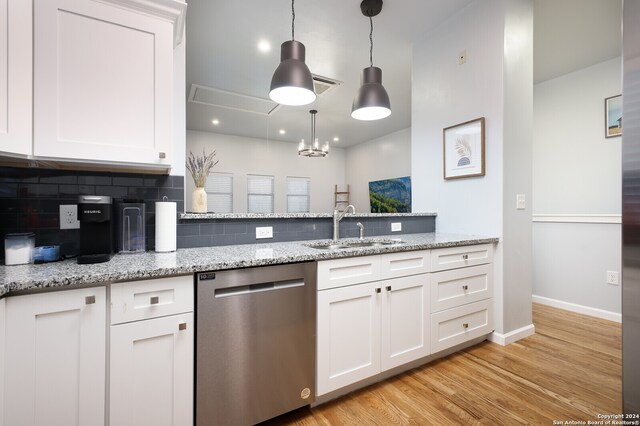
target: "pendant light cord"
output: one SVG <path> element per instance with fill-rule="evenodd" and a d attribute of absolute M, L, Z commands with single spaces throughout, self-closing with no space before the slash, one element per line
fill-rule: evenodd
<path fill-rule="evenodd" d="M 292 29 L 291 27 L 292 35 L 292 40 L 295 40 L 294 34 L 295 30 L 295 13 L 294 4 L 295 0 L 292 0 L 292 7 L 291 5 L 292 13 Z"/>
<path fill-rule="evenodd" d="M 370 37 L 370 64 L 372 68 L 373 66 L 373 61 L 372 57 L 373 47 L 373 23 L 372 18 L 373 17 L 369 16 L 370 20 L 370 34 L 369 39 Z"/>

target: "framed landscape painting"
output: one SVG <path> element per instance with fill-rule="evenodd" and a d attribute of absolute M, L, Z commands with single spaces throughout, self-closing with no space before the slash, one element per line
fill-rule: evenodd
<path fill-rule="evenodd" d="M 369 182 L 370 209 L 371 213 L 411 213 L 411 176 L 403 177 Z"/>
<path fill-rule="evenodd" d="M 479 176 L 485 176 L 484 131 L 484 117 L 482 117 L 443 129 L 443 153 L 444 179 L 452 179 Z"/>
<path fill-rule="evenodd" d="M 605 99 L 605 137 L 610 138 L 620 136 L 622 135 L 622 95 L 619 95 L 611 97 Z"/>

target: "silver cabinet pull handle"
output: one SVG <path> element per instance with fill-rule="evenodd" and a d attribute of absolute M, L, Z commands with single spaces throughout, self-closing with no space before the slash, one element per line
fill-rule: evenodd
<path fill-rule="evenodd" d="M 462 288 L 465 292 L 466 291 L 468 290 L 468 285 L 463 285 Z"/>
<path fill-rule="evenodd" d="M 468 323 L 463 323 L 463 328 L 466 329 L 470 326 L 469 325 Z"/>
<path fill-rule="evenodd" d="M 181 330 L 179 331 L 186 330 L 187 328 L 187 324 L 185 323 L 179 323 L 178 329 Z"/>
<path fill-rule="evenodd" d="M 463 254 L 462 257 L 465 261 L 466 260 L 468 259 L 468 254 Z"/>
<path fill-rule="evenodd" d="M 381 288 L 375 288 L 375 293 L 381 293 Z"/>
<path fill-rule="evenodd" d="M 152 305 L 159 304 L 159 297 L 157 296 L 152 296 L 150 299 L 150 304 Z"/>
<path fill-rule="evenodd" d="M 386 291 L 388 291 L 388 292 L 392 290 L 392 287 L 390 286 L 386 286 Z"/>
<path fill-rule="evenodd" d="M 86 305 L 93 304 L 97 301 L 96 300 L 95 296 L 86 296 L 85 299 L 85 303 Z"/>

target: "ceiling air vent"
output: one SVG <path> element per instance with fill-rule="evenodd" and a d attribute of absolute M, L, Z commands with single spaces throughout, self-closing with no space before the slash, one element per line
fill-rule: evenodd
<path fill-rule="evenodd" d="M 317 96 L 324 96 L 327 92 L 343 83 L 337 80 L 322 76 L 317 75 L 312 73 L 312 75 L 314 82 L 314 89 Z"/>
<path fill-rule="evenodd" d="M 217 88 L 203 86 L 192 83 L 188 99 L 189 102 L 212 106 L 263 115 L 268 115 L 280 106 L 269 99 L 222 90 Z"/>

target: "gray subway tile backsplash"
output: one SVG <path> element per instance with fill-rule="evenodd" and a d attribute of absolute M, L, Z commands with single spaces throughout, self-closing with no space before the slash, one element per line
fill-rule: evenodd
<path fill-rule="evenodd" d="M 142 174 L 17 168 L 0 168 L 0 235 L 17 232 L 36 232 L 36 245 L 61 245 L 62 253 L 66 255 L 77 254 L 79 242 L 79 230 L 59 230 L 59 204 L 77 204 L 77 195 L 108 195 L 116 199 L 130 199 L 143 200 L 145 204 L 146 246 L 148 251 L 155 249 L 155 203 L 165 197 L 177 203 L 177 212 L 184 211 L 184 176 L 159 176 Z M 177 220 L 177 247 L 181 248 L 323 239 L 332 239 L 332 218 L 281 219 L 229 219 Z M 358 236 L 357 221 L 365 226 L 365 236 L 370 237 L 389 234 L 397 235 L 435 231 L 435 217 L 421 216 L 397 218 L 345 218 L 340 222 L 341 238 Z M 273 239 L 255 239 L 255 228 L 269 225 L 273 230 Z M 402 232 L 390 233 L 391 222 L 402 222 Z M 4 251 L 0 250 L 0 260 L 4 255 Z"/>

